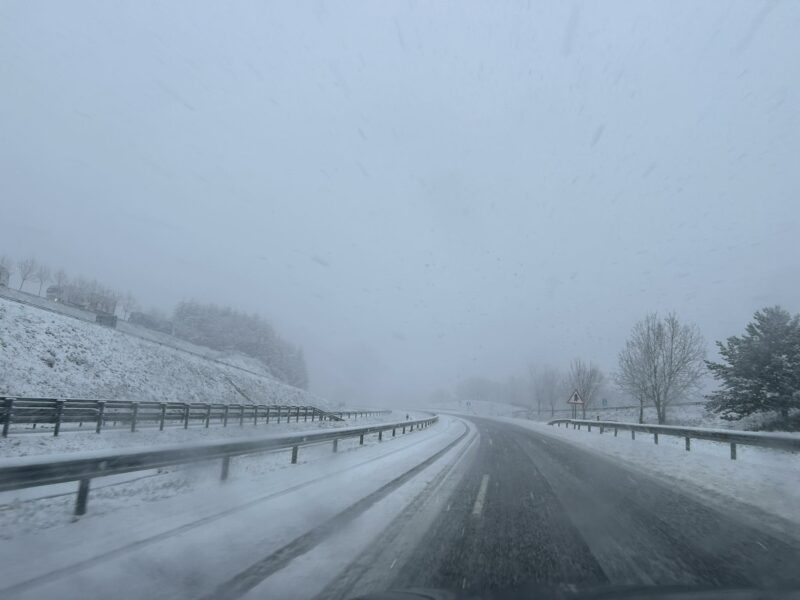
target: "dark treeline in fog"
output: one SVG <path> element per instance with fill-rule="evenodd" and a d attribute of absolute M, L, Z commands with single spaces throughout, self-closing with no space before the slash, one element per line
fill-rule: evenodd
<path fill-rule="evenodd" d="M 308 387 L 308 378 L 303 351 L 287 342 L 277 335 L 271 325 L 259 316 L 254 314 L 250 315 L 239 312 L 231 308 L 189 301 L 179 303 L 174 311 L 172 322 L 176 336 L 196 344 L 224 351 L 237 351 L 258 359 L 266 365 L 277 378 L 291 385 L 305 389 Z"/>

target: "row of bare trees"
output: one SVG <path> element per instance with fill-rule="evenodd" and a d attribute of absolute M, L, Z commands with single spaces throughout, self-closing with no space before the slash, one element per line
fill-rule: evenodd
<path fill-rule="evenodd" d="M 736 420 L 758 413 L 774 413 L 772 419 L 762 422 L 763 427 L 793 430 L 800 430 L 800 314 L 793 315 L 779 306 L 758 310 L 742 335 L 729 337 L 725 342 L 716 342 L 722 362 L 706 361 L 706 345 L 703 335 L 696 325 L 682 322 L 674 312 L 662 317 L 652 312 L 634 325 L 624 347 L 618 355 L 618 368 L 610 378 L 619 390 L 639 403 L 639 423 L 644 422 L 645 407 L 654 407 L 658 424 L 667 423 L 671 407 L 680 402 L 697 396 L 710 375 L 717 380 L 721 387 L 706 396 L 706 408 L 721 415 L 723 419 Z M 567 407 L 566 400 L 577 390 L 583 401 L 582 416 L 597 406 L 599 397 L 614 392 L 606 384 L 606 379 L 598 365 L 576 358 L 565 371 L 552 366 L 529 366 L 527 386 L 524 378 L 510 377 L 504 384 L 476 376 L 463 381 L 455 389 L 455 399 L 471 401 L 483 400 L 528 406 L 539 414 L 553 416 Z M 451 395 L 441 389 L 434 398 L 445 402 Z"/>
<path fill-rule="evenodd" d="M 696 325 L 682 323 L 673 312 L 661 319 L 656 313 L 651 313 L 634 325 L 629 338 L 618 358 L 618 370 L 612 375 L 612 380 L 620 390 L 636 400 L 639 405 L 639 422 L 643 422 L 645 406 L 654 406 L 659 423 L 666 423 L 669 405 L 687 398 L 698 391 L 707 373 L 705 365 L 705 340 Z M 573 391 L 577 391 L 583 400 L 582 417 L 586 417 L 586 411 L 595 407 L 599 396 L 606 383 L 606 377 L 597 365 L 575 358 L 565 373 L 553 367 L 531 368 L 532 396 L 539 414 L 549 411 L 552 416 L 558 408 L 563 408 L 566 400 Z"/>
<path fill-rule="evenodd" d="M 530 383 L 532 398 L 538 414 L 550 413 L 553 417 L 556 411 L 564 408 L 566 400 L 573 391 L 577 391 L 583 400 L 582 415 L 585 419 L 586 410 L 595 406 L 605 383 L 606 377 L 599 367 L 593 363 L 576 358 L 570 364 L 568 369 L 564 372 L 557 368 L 549 365 L 540 367 L 533 366 L 529 367 Z"/>
<path fill-rule="evenodd" d="M 22 290 L 26 282 L 38 283 L 38 294 L 40 295 L 44 286 L 53 280 L 53 273 L 49 267 L 43 264 L 38 263 L 34 258 L 30 257 L 19 260 L 16 263 L 6 256 L 0 256 L 0 269 L 3 269 L 9 277 L 16 271 L 19 282 L 18 290 Z"/>
<path fill-rule="evenodd" d="M 129 314 L 138 309 L 138 302 L 131 292 L 120 293 L 96 281 L 81 277 L 70 278 L 63 269 L 54 270 L 47 265 L 39 262 L 33 256 L 14 261 L 6 256 L 0 256 L 0 273 L 4 272 L 5 277 L 16 275 L 18 291 L 22 291 L 26 283 L 38 284 L 35 293 L 40 296 L 49 290 L 53 300 L 98 312 L 115 313 L 120 307 L 124 318 L 128 318 Z M 52 287 L 47 286 L 52 283 Z"/>
<path fill-rule="evenodd" d="M 667 421 L 669 407 L 678 401 L 685 400 L 698 391 L 707 373 L 705 362 L 705 342 L 697 326 L 681 323 L 673 312 L 662 318 L 653 312 L 634 325 L 625 347 L 619 354 L 618 370 L 608 379 L 596 363 L 576 357 L 565 370 L 549 365 L 530 365 L 527 378 L 511 377 L 505 382 L 497 382 L 481 377 L 472 377 L 459 383 L 454 392 L 457 399 L 469 401 L 482 400 L 529 406 L 538 414 L 554 416 L 565 409 L 567 400 L 576 390 L 583 401 L 580 410 L 583 419 L 588 412 L 598 407 L 601 397 L 628 395 L 639 404 L 639 421 L 643 423 L 645 407 L 654 407 L 659 424 Z"/>

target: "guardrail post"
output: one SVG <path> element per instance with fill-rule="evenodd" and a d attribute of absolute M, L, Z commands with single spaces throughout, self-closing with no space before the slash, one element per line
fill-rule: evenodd
<path fill-rule="evenodd" d="M 254 405 L 254 420 L 253 422 L 254 426 L 257 426 L 258 412 L 259 405 Z"/>
<path fill-rule="evenodd" d="M 211 412 L 211 405 L 210 403 L 207 405 L 205 423 L 205 427 L 208 428 L 210 424 Z"/>
<path fill-rule="evenodd" d="M 614 430 L 614 437 L 617 437 L 618 435 L 618 429 L 615 425 Z"/>
<path fill-rule="evenodd" d="M 223 427 L 227 427 L 229 412 L 229 405 L 226 404 L 224 407 L 223 418 Z"/>
<path fill-rule="evenodd" d="M 240 416 L 239 421 L 240 427 L 243 427 L 244 421 L 244 404 L 240 405 Z"/>
<path fill-rule="evenodd" d="M 686 451 L 690 451 L 690 437 L 686 436 L 688 437 L 685 437 L 685 449 Z"/>
<path fill-rule="evenodd" d="M 188 429 L 189 419 L 190 414 L 189 416 L 190 411 L 188 403 L 184 403 L 184 429 Z"/>
<path fill-rule="evenodd" d="M 730 456 L 731 460 L 736 460 L 737 458 L 737 452 L 736 443 L 731 443 L 730 446 Z"/>
<path fill-rule="evenodd" d="M 160 403 L 160 413 L 159 430 L 163 432 L 165 422 L 166 410 L 166 403 L 161 402 L 163 403 Z"/>
<path fill-rule="evenodd" d="M 359 438 L 359 445 L 363 445 L 364 441 L 364 434 L 361 434 Z"/>
<path fill-rule="evenodd" d="M 60 431 L 62 417 L 63 413 L 64 401 L 62 400 L 56 400 L 56 410 L 54 432 L 54 436 L 58 436 Z"/>
<path fill-rule="evenodd" d="M 5 413 L 3 423 L 2 436 L 7 437 L 12 417 L 14 398 L 5 398 Z"/>
<path fill-rule="evenodd" d="M 135 432 L 136 428 L 137 419 L 138 411 L 138 403 L 133 403 L 132 417 L 131 422 L 131 432 Z"/>
<path fill-rule="evenodd" d="M 402 434 L 405 434 L 405 429 L 406 429 L 404 425 L 402 428 Z"/>
<path fill-rule="evenodd" d="M 291 464 L 296 464 L 297 462 L 298 450 L 298 446 L 293 446 L 292 449 L 291 460 Z"/>
<path fill-rule="evenodd" d="M 654 432 L 654 444 L 658 445 L 658 432 Z"/>
<path fill-rule="evenodd" d="M 591 432 L 591 424 L 588 424 L 587 429 L 588 432 Z"/>
<path fill-rule="evenodd" d="M 268 405 L 266 409 L 266 417 L 265 424 L 269 424 L 270 420 L 271 412 L 271 407 Z"/>
<path fill-rule="evenodd" d="M 279 405 L 277 408 L 277 423 L 280 424 L 281 422 L 281 408 Z"/>
<path fill-rule="evenodd" d="M 315 421 L 316 413 L 316 409 L 312 409 L 311 414 L 311 421 L 313 422 Z"/>
<path fill-rule="evenodd" d="M 383 429 L 378 432 L 378 441 L 381 442 L 382 440 Z"/>
<path fill-rule="evenodd" d="M 98 401 L 98 411 L 97 416 L 96 427 L 95 432 L 100 434 L 104 419 L 105 403 L 104 401 Z"/>
<path fill-rule="evenodd" d="M 74 513 L 77 517 L 85 514 L 88 501 L 88 496 L 90 484 L 90 479 L 86 478 L 79 480 L 79 484 L 77 498 Z"/>
<path fill-rule="evenodd" d="M 307 422 L 308 420 L 308 407 L 304 407 L 304 422 Z"/>
<path fill-rule="evenodd" d="M 633 429 L 631 429 L 631 439 L 634 440 L 635 440 L 635 430 Z"/>
<path fill-rule="evenodd" d="M 338 451 L 338 438 L 337 438 L 333 440 L 333 453 L 337 453 Z"/>
<path fill-rule="evenodd" d="M 230 463 L 230 456 L 224 456 L 222 462 L 221 481 L 224 481 L 228 479 Z"/>
<path fill-rule="evenodd" d="M 392 429 L 392 437 L 395 437 L 396 435 L 396 429 L 394 426 Z"/>

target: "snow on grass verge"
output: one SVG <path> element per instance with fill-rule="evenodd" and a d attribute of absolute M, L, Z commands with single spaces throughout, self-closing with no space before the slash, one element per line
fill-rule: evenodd
<path fill-rule="evenodd" d="M 630 432 L 620 431 L 617 438 L 609 430 L 600 435 L 599 428 L 576 430 L 515 418 L 499 418 L 502 420 L 618 459 L 659 478 L 693 487 L 703 492 L 706 497 L 719 501 L 724 496 L 788 520 L 800 525 L 800 456 L 794 453 L 742 445 L 737 445 L 737 460 L 731 460 L 729 446 L 721 443 L 692 439 L 690 452 L 685 451 L 683 438 L 661 435 L 657 446 L 652 435 L 637 433 L 635 440 L 631 439 Z"/>

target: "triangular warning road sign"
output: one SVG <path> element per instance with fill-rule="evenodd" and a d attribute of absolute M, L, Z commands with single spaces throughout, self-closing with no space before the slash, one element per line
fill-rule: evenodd
<path fill-rule="evenodd" d="M 584 404 L 584 402 L 577 390 L 575 390 L 567 402 L 569 404 L 577 405 Z"/>

